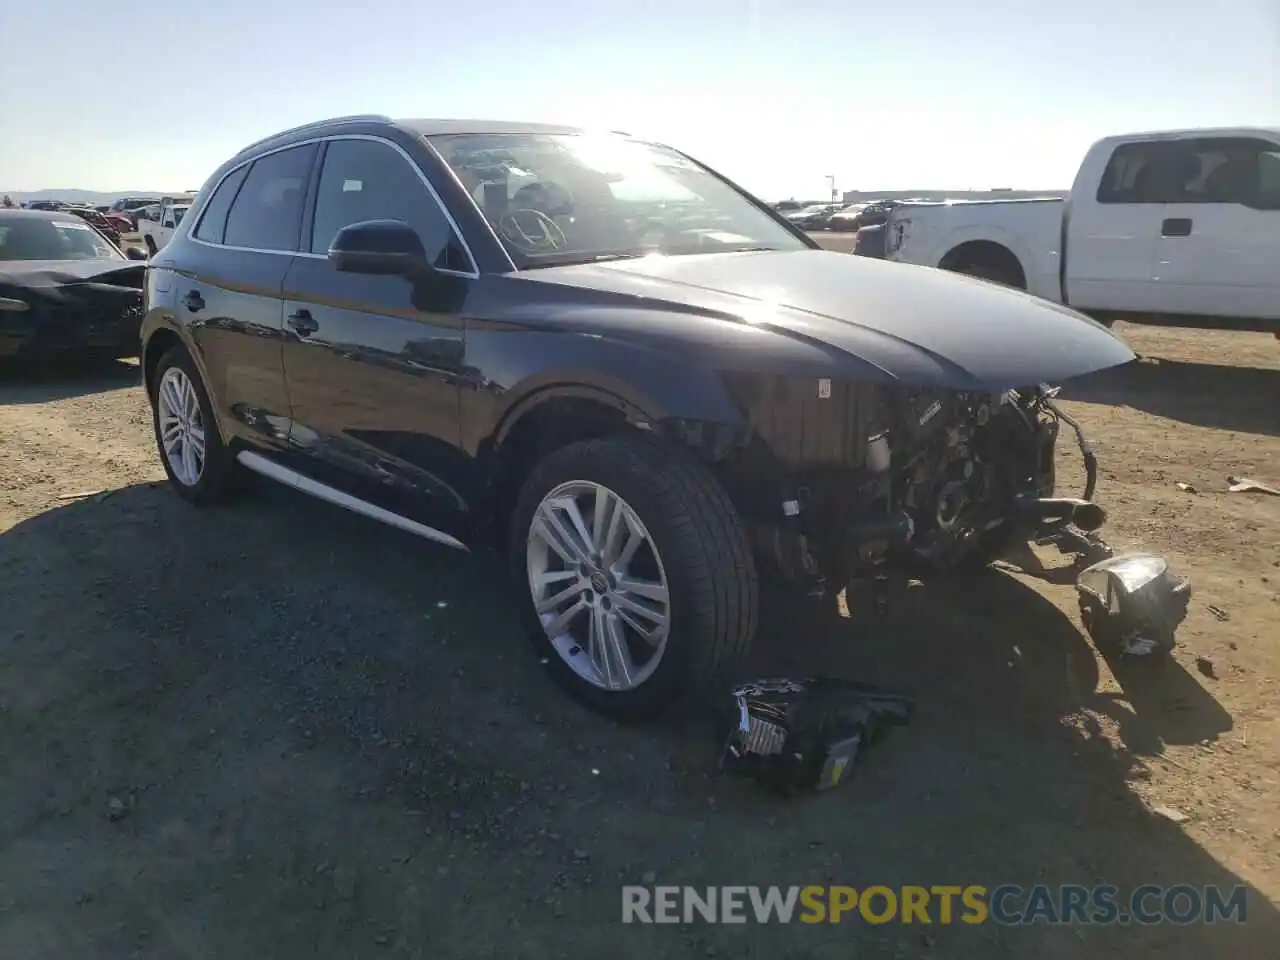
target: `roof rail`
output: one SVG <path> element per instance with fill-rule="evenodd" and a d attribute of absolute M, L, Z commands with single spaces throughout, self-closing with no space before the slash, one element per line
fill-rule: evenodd
<path fill-rule="evenodd" d="M 237 156 L 268 142 L 287 135 L 291 135 L 342 123 L 364 121 L 369 122 L 392 123 L 390 116 L 378 114 L 357 114 L 314 121 L 274 133 L 251 143 L 238 152 Z"/>

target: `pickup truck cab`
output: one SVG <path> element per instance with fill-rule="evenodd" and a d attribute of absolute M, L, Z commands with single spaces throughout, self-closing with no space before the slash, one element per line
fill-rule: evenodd
<path fill-rule="evenodd" d="M 194 193 L 176 196 L 165 196 L 153 206 L 144 208 L 139 211 L 137 221 L 137 232 L 145 245 L 149 255 L 153 256 L 168 243 L 195 198 Z"/>
<path fill-rule="evenodd" d="M 1102 139 L 1087 152 L 1067 197 L 900 206 L 890 215 L 886 229 L 886 259 L 947 269 L 1010 285 L 1074 308 L 1108 324 L 1117 319 L 1146 324 L 1280 332 L 1280 156 L 1280 129 L 1224 128 L 1133 134 Z"/>

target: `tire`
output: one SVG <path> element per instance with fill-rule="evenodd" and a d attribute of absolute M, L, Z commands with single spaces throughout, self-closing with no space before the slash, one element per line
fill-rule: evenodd
<path fill-rule="evenodd" d="M 536 465 L 520 492 L 510 523 L 509 554 L 512 576 L 520 601 L 521 618 L 535 649 L 554 677 L 573 697 L 599 712 L 621 719 L 649 719 L 660 715 L 684 693 L 704 689 L 733 672 L 749 652 L 757 628 L 758 578 L 744 526 L 720 483 L 687 452 L 640 439 L 614 437 L 577 442 L 558 450 Z M 547 530 L 545 506 L 552 496 L 577 497 L 580 510 L 593 531 L 592 497 L 601 490 L 619 499 L 623 508 L 616 542 L 583 573 L 550 572 L 560 580 L 544 594 L 567 593 L 574 604 L 580 600 L 599 605 L 599 624 L 612 623 L 631 659 L 633 685 L 615 681 L 611 689 L 590 650 L 588 629 L 596 617 L 590 605 L 575 614 L 567 633 L 552 641 L 535 605 L 533 580 L 548 564 L 559 567 L 567 564 L 538 532 Z M 649 598 L 649 594 L 626 594 L 625 584 L 637 580 L 666 583 L 668 628 L 661 646 L 648 645 L 634 626 L 652 622 L 622 606 L 627 597 Z M 628 562 L 613 563 L 636 530 L 627 508 L 648 538 Z M 569 515 L 559 510 L 553 515 L 567 524 Z M 544 615 L 549 622 L 562 608 L 554 608 Z M 628 672 L 617 668 L 615 680 Z"/>
<path fill-rule="evenodd" d="M 231 453 L 222 441 L 209 397 L 194 361 L 183 347 L 175 346 L 165 353 L 158 362 L 150 389 L 154 432 L 161 462 L 174 490 L 188 502 L 202 506 L 224 501 L 236 488 L 236 465 Z M 189 384 L 199 410 L 199 423 L 188 417 L 192 427 L 202 430 L 204 439 L 204 453 L 194 480 L 176 467 L 165 447 L 162 431 L 162 416 L 175 405 L 160 394 L 167 391 L 171 380 L 176 387 L 184 379 Z M 183 457 L 175 457 L 181 466 Z"/>
<path fill-rule="evenodd" d="M 150 257 L 154 257 L 158 251 L 155 243 L 153 239 L 149 234 L 144 238 L 144 242 Z"/>
<path fill-rule="evenodd" d="M 965 263 L 954 268 L 955 272 L 991 282 L 1016 288 L 1021 288 L 1018 278 L 997 266 L 983 263 Z"/>

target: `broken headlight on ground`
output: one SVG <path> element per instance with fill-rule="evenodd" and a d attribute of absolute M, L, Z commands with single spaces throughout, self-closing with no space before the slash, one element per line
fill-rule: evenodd
<path fill-rule="evenodd" d="M 761 679 L 735 687 L 718 713 L 718 731 L 724 747 L 721 768 L 756 779 L 784 793 L 834 787 L 847 776 L 862 748 L 879 738 L 887 727 L 907 722 L 914 710 L 910 698 L 851 681 L 827 678 L 821 679 Z"/>
<path fill-rule="evenodd" d="M 1175 644 L 1174 633 L 1185 617 L 1191 594 L 1190 581 L 1170 573 L 1166 559 L 1152 554 L 1139 553 L 1113 557 L 1094 564 L 1081 572 L 1076 585 L 1079 596 L 1083 624 L 1097 644 L 1117 646 L 1123 653 L 1142 656 L 1171 650 Z"/>

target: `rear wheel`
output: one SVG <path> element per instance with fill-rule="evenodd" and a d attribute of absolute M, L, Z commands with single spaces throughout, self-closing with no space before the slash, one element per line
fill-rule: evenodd
<path fill-rule="evenodd" d="M 1021 288 L 1022 280 L 1010 270 L 999 265 L 980 262 L 971 262 L 962 264 L 952 269 L 957 272 L 980 279 L 1008 286 Z"/>
<path fill-rule="evenodd" d="M 575 697 L 601 712 L 621 717 L 653 717 L 689 688 L 700 688 L 730 672 L 746 655 L 754 638 L 758 598 L 757 576 L 743 525 L 722 487 L 704 467 L 685 452 L 638 439 L 608 438 L 578 442 L 556 451 L 539 464 L 524 485 L 511 521 L 510 557 L 529 637 L 555 678 Z"/>
<path fill-rule="evenodd" d="M 183 347 L 172 347 L 159 361 L 151 382 L 154 431 L 161 460 L 173 488 L 185 499 L 198 506 L 223 500 L 233 488 L 235 464 L 230 452 L 222 442 L 214 417 L 211 403 L 194 362 Z"/>

